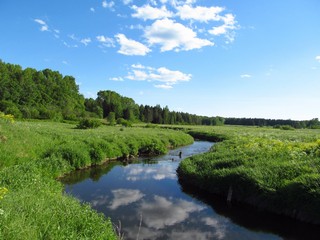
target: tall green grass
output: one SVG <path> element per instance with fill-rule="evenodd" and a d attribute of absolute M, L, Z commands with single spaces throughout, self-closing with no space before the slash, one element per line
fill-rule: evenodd
<path fill-rule="evenodd" d="M 278 129 L 238 127 L 219 127 L 210 129 L 213 135 L 224 132 L 226 140 L 215 145 L 213 149 L 208 153 L 192 157 L 183 161 L 178 168 L 179 177 L 186 182 L 194 185 L 213 193 L 219 194 L 227 197 L 230 188 L 232 188 L 232 199 L 244 202 L 279 213 L 285 214 L 302 220 L 320 224 L 320 132 L 316 130 L 306 130 L 284 131 Z"/>
<path fill-rule="evenodd" d="M 0 188 L 4 187 L 9 190 L 0 201 L 0 239 L 116 239 L 110 220 L 92 210 L 88 205 L 82 204 L 77 200 L 63 194 L 63 185 L 55 179 L 60 176 L 73 170 L 87 167 L 93 165 L 100 164 L 110 159 L 125 157 L 140 154 L 159 154 L 164 153 L 171 148 L 192 143 L 193 139 L 187 134 L 170 130 L 137 128 L 126 128 L 102 126 L 96 129 L 81 130 L 76 128 L 76 125 L 50 122 L 17 122 L 13 124 L 9 122 L 0 121 Z"/>

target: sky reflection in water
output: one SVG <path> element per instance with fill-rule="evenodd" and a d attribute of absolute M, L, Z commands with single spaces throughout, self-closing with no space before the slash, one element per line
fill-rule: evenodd
<path fill-rule="evenodd" d="M 82 200 L 90 203 L 97 211 L 102 212 L 113 220 L 115 224 L 121 223 L 122 231 L 126 239 L 169 239 L 281 239 L 271 234 L 251 231 L 235 224 L 229 219 L 216 213 L 210 206 L 182 192 L 176 176 L 176 169 L 180 161 L 179 152 L 182 151 L 182 159 L 195 154 L 208 151 L 212 144 L 208 142 L 195 142 L 193 145 L 170 151 L 169 155 L 153 158 L 151 162 L 145 161 L 141 163 L 132 164 L 125 166 L 115 166 L 106 174 L 101 177 L 97 180 L 87 179 L 78 183 L 66 185 L 66 192 L 73 195 Z"/>

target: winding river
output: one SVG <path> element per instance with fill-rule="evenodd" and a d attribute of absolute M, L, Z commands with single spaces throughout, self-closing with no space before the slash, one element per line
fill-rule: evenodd
<path fill-rule="evenodd" d="M 126 165 L 116 162 L 97 167 L 73 172 L 62 180 L 65 185 L 65 191 L 83 201 L 90 203 L 93 208 L 111 218 L 117 230 L 126 239 L 241 239 L 319 239 L 320 233 L 319 227 L 305 224 L 283 217 L 257 211 L 247 206 L 234 203 L 228 205 L 225 199 L 199 192 L 178 182 L 176 170 L 181 160 L 190 156 L 208 151 L 213 143 L 202 141 L 197 141 L 191 145 L 172 150 L 166 155 L 149 158 L 142 158 L 132 163 Z"/>

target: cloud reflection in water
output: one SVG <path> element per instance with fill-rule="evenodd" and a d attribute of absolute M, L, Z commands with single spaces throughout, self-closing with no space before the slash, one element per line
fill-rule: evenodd
<path fill-rule="evenodd" d="M 143 165 L 139 164 L 135 165 L 130 165 L 125 168 L 124 171 L 127 177 L 125 178 L 129 181 L 149 180 L 151 179 L 156 180 L 171 179 L 175 179 L 177 178 L 176 174 L 176 170 L 177 166 L 171 163 L 167 162 L 163 161 L 165 162 L 158 163 L 157 165 Z"/>
<path fill-rule="evenodd" d="M 167 198 L 155 195 L 153 200 L 149 202 L 143 201 L 140 207 L 139 212 L 141 212 L 143 217 L 143 222 L 149 227 L 156 229 L 162 229 L 167 226 L 171 226 L 178 223 L 182 222 L 188 218 L 190 213 L 194 212 L 198 212 L 204 209 L 204 207 L 199 205 L 195 203 L 180 199 L 167 199 Z"/>
<path fill-rule="evenodd" d="M 111 203 L 109 207 L 110 209 L 114 210 L 121 206 L 125 206 L 138 201 L 145 196 L 140 190 L 130 189 L 115 189 L 117 190 L 112 190 L 112 195 L 113 193 L 114 198 Z"/>

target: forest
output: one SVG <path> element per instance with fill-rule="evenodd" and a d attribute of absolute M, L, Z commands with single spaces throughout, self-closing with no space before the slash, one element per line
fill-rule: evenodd
<path fill-rule="evenodd" d="M 5 113 L 14 115 L 18 119 L 48 119 L 56 121 L 69 120 L 77 120 L 80 118 L 106 118 L 111 125 L 122 119 L 133 122 L 141 122 L 159 124 L 211 125 L 216 126 L 225 125 L 268 126 L 278 127 L 281 126 L 289 126 L 293 128 L 320 128 L 320 123 L 317 118 L 303 121 L 267 119 L 259 118 L 225 118 L 218 116 L 213 117 L 203 116 L 187 113 L 174 111 L 170 111 L 168 106 L 162 107 L 159 105 L 153 106 L 137 104 L 132 98 L 125 97 L 113 91 L 107 90 L 102 90 L 97 93 L 97 99 L 86 98 L 79 92 L 79 88 L 74 77 L 70 76 L 63 76 L 60 72 L 49 69 L 39 70 L 31 68 L 22 69 L 21 65 L 6 63 L 0 60 L 0 111 Z"/>

